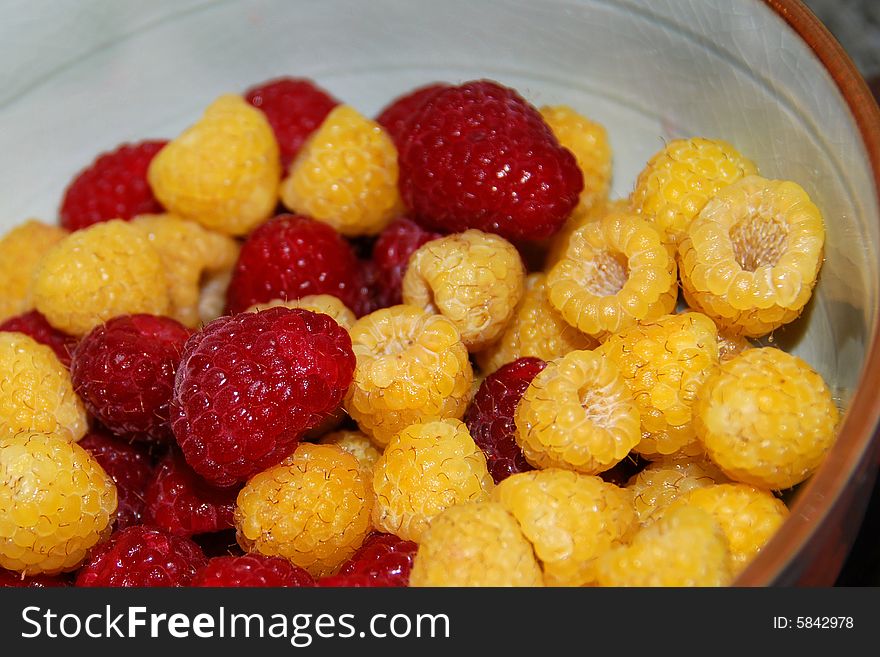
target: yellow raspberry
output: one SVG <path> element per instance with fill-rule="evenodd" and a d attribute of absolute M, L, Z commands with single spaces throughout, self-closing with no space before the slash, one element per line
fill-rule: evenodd
<path fill-rule="evenodd" d="M 624 459 L 641 438 L 638 407 L 616 364 L 591 351 L 573 351 L 563 357 L 550 362 L 530 383 L 515 411 L 515 440 L 522 450 L 527 461 L 535 467 L 561 467 L 588 474 L 596 474 L 606 471 Z"/>
<path fill-rule="evenodd" d="M 759 337 L 797 318 L 812 295 L 823 260 L 825 228 L 821 213 L 802 187 L 793 182 L 749 176 L 725 188 L 709 201 L 688 229 L 679 246 L 681 285 L 688 305 L 712 317 L 721 329 L 732 335 Z"/>
<path fill-rule="evenodd" d="M 696 488 L 705 487 L 721 483 L 729 483 L 728 479 L 716 464 L 704 457 L 683 457 L 679 456 L 662 458 L 651 463 L 627 482 L 626 488 L 631 492 L 635 511 L 641 524 L 647 524 L 653 517 L 655 513 L 659 514 L 678 498 Z"/>
<path fill-rule="evenodd" d="M 564 105 L 540 107 L 540 113 L 562 146 L 568 149 L 573 153 L 584 178 L 584 187 L 580 197 L 579 208 L 589 208 L 607 199 L 612 175 L 612 152 L 605 127 L 577 113 L 570 107 Z"/>
<path fill-rule="evenodd" d="M 746 176 L 757 173 L 757 168 L 753 162 L 743 156 L 730 144 L 724 141 L 701 138 L 672 140 L 661 150 L 652 156 L 638 177 L 631 198 L 631 208 L 656 227 L 666 241 L 674 245 L 680 241 L 691 223 L 709 200 L 728 185 Z"/>
<path fill-rule="evenodd" d="M 614 548 L 600 556 L 596 567 L 598 586 L 627 587 L 719 587 L 728 585 L 732 582 L 731 557 L 726 536 L 716 520 L 711 514 L 698 508 L 681 507 L 637 532 L 629 545 Z"/>
<path fill-rule="evenodd" d="M 271 127 L 261 111 L 253 107 L 238 95 L 226 94 L 215 100 L 197 121 L 159 151 L 151 162 L 148 172 L 148 181 L 156 197 L 169 212 L 197 222 L 209 229 L 230 235 L 243 235 L 270 217 L 277 205 L 281 169 L 279 148 Z"/>
<path fill-rule="evenodd" d="M 113 481 L 89 453 L 63 435 L 25 432 L 12 436 L 0 436 L 0 567 L 30 575 L 41 573 L 53 574 L 74 569 L 82 562 L 91 548 L 109 536 L 117 507 L 117 490 Z"/>
<path fill-rule="evenodd" d="M 473 229 L 427 242 L 411 255 L 402 284 L 402 295 L 404 303 L 418 306 L 443 315 L 452 321 L 461 334 L 461 340 L 470 351 L 478 351 L 498 338 L 508 324 L 523 293 L 525 270 L 517 249 L 500 236 Z"/>
<path fill-rule="evenodd" d="M 344 407 L 361 429 L 380 447 L 385 446 L 394 435 L 416 422 L 438 419 L 463 417 L 470 399 L 473 379 L 473 372 L 467 351 L 455 326 L 443 316 L 430 314 L 414 306 L 400 305 L 379 310 L 360 318 L 350 329 L 353 350 L 357 360 L 353 381 L 345 397 Z"/>
<path fill-rule="evenodd" d="M 764 488 L 782 490 L 806 480 L 821 464 L 835 441 L 839 414 L 830 391 L 821 376 L 799 357 L 771 347 L 749 349 L 722 365 L 704 384 L 694 409 L 696 432 L 710 458 L 732 479 Z"/>
<path fill-rule="evenodd" d="M 328 224 L 345 236 L 377 235 L 404 209 L 398 190 L 398 170 L 397 151 L 390 137 L 379 124 L 363 116 L 350 106 L 340 105 L 330 112 L 321 125 L 307 140 L 290 166 L 289 173 L 281 185 L 281 200 L 288 209 L 314 218 Z"/>
<path fill-rule="evenodd" d="M 652 321 L 642 322 L 609 337 L 595 352 L 611 359 L 619 368 L 637 403 L 641 419 L 642 438 L 634 450 L 647 457 L 672 454 L 697 440 L 693 425 L 693 406 L 701 386 L 719 362 L 716 326 L 711 319 L 700 313 L 690 312 L 676 315 L 667 315 Z"/>
<path fill-rule="evenodd" d="M 524 534 L 532 544 L 536 555 L 543 568 L 545 584 L 549 586 L 582 586 L 594 583 L 596 559 L 607 550 L 627 540 L 629 535 L 635 528 L 635 517 L 629 492 L 598 477 L 552 468 L 512 475 L 497 485 L 490 498 L 499 502 L 517 519 Z"/>
<path fill-rule="evenodd" d="M 357 318 L 355 314 L 336 296 L 325 294 L 317 294 L 315 295 L 307 295 L 294 300 L 274 299 L 265 303 L 255 304 L 247 309 L 247 311 L 256 311 L 278 306 L 290 308 L 301 308 L 328 315 L 344 328 L 350 330 Z"/>
<path fill-rule="evenodd" d="M 789 511 L 785 504 L 770 492 L 739 483 L 726 483 L 694 489 L 679 498 L 661 514 L 654 515 L 659 520 L 674 512 L 679 506 L 692 506 L 711 513 L 727 537 L 730 551 L 733 575 L 737 575 L 760 551 L 788 517 Z"/>
<path fill-rule="evenodd" d="M 84 404 L 74 390 L 68 368 L 61 363 L 51 348 L 36 342 L 24 333 L 0 331 L 0 438 L 10 438 L 21 432 L 66 433 L 74 442 L 83 437 L 88 429 L 88 420 Z"/>
<path fill-rule="evenodd" d="M 587 224 L 601 219 L 608 214 L 626 212 L 629 208 L 629 199 L 623 199 L 598 201 L 590 207 L 577 206 L 561 229 L 550 239 L 545 257 L 544 270 L 548 271 L 564 256 L 573 233 Z"/>
<path fill-rule="evenodd" d="M 228 271 L 218 272 L 203 280 L 200 286 L 200 293 L 198 305 L 198 314 L 203 324 L 213 321 L 225 313 L 227 290 L 231 281 L 232 269 Z"/>
<path fill-rule="evenodd" d="M 98 325 L 117 315 L 143 313 L 166 315 L 170 309 L 168 285 L 160 256 L 139 229 L 122 220 L 110 220 L 72 233 L 60 241 L 46 253 L 34 272 L 33 287 L 34 304 L 52 326 L 71 335 L 82 336 Z"/>
<path fill-rule="evenodd" d="M 285 461 L 252 477 L 238 494 L 234 517 L 239 545 L 247 551 L 265 555 L 283 557 L 317 577 L 331 574 L 359 548 L 370 531 L 371 498 L 368 485 L 356 458 L 338 446 L 301 443 Z"/>
<path fill-rule="evenodd" d="M 488 472 L 485 457 L 470 435 L 464 423 L 454 418 L 415 424 L 403 430 L 390 441 L 374 467 L 372 484 L 374 493 L 373 522 L 376 528 L 419 543 L 431 521 L 446 509 L 456 504 L 486 500 L 494 482 Z"/>
<path fill-rule="evenodd" d="M 485 501 L 452 506 L 434 519 L 426 532 L 415 556 L 409 582 L 410 587 L 543 587 L 542 572 L 530 544 L 521 531 L 516 520 L 500 503 Z"/>
<path fill-rule="evenodd" d="M 369 479 L 372 479 L 372 470 L 382 453 L 363 432 L 352 430 L 340 430 L 323 435 L 320 439 L 320 444 L 336 445 L 355 457 Z"/>
<path fill-rule="evenodd" d="M 201 303 L 203 290 L 221 280 L 227 279 L 238 257 L 239 245 L 233 238 L 205 228 L 199 224 L 170 214 L 142 215 L 133 219 L 130 223 L 141 230 L 158 253 L 167 277 L 171 307 L 169 314 L 187 327 L 195 328 L 216 318 L 214 314 L 203 315 Z"/>
<path fill-rule="evenodd" d="M 640 321 L 650 320 L 672 312 L 677 302 L 678 290 L 677 270 L 673 255 L 661 241 L 660 235 L 651 225 L 632 214 L 613 212 L 594 222 L 589 222 L 572 234 L 566 253 L 549 271 L 547 281 L 550 301 L 568 323 L 582 331 L 601 340 Z"/>
<path fill-rule="evenodd" d="M 571 351 L 591 349 L 598 345 L 597 341 L 568 324 L 549 302 L 546 284 L 546 274 L 534 273 L 526 277 L 524 294 L 511 319 L 500 338 L 475 355 L 483 376 L 490 374 L 503 365 L 522 357 L 531 356 L 547 361 L 563 356 Z"/>
<path fill-rule="evenodd" d="M 30 219 L 10 230 L 0 238 L 0 323 L 13 316 L 27 312 L 33 308 L 31 289 L 33 272 L 42 258 L 48 250 L 67 235 L 67 231 L 61 228 L 49 225 L 34 219 Z"/>

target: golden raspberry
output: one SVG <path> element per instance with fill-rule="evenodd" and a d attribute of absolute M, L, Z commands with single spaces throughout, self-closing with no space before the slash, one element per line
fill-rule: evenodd
<path fill-rule="evenodd" d="M 369 487 L 356 458 L 336 445 L 320 445 L 301 443 L 285 461 L 252 477 L 238 494 L 234 517 L 239 545 L 247 551 L 265 555 L 283 557 L 317 577 L 331 574 L 359 548 L 372 528 L 370 523 L 371 501 Z"/>
<path fill-rule="evenodd" d="M 638 177 L 631 198 L 631 208 L 646 220 L 653 223 L 665 240 L 674 245 L 683 237 L 690 224 L 708 201 L 726 186 L 746 176 L 758 173 L 755 164 L 743 156 L 730 144 L 724 141 L 699 138 L 672 140 L 661 150 L 652 156 Z"/>
<path fill-rule="evenodd" d="M 692 506 L 711 513 L 727 537 L 730 551 L 733 576 L 737 575 L 752 560 L 775 533 L 789 515 L 789 511 L 785 504 L 770 492 L 739 483 L 726 483 L 694 489 L 669 505 L 662 514 L 654 514 L 659 520 L 674 512 L 679 506 Z"/>
<path fill-rule="evenodd" d="M 470 435 L 464 423 L 453 418 L 411 425 L 392 438 L 374 467 L 372 484 L 374 495 L 373 522 L 377 529 L 394 534 L 404 539 L 419 542 L 431 521 L 446 509 L 456 504 L 486 500 L 494 483 L 487 469 L 485 457 Z"/>
<path fill-rule="evenodd" d="M 799 357 L 771 347 L 749 349 L 722 365 L 704 384 L 694 408 L 696 432 L 710 458 L 732 479 L 764 488 L 782 490 L 802 482 L 816 470 L 835 441 L 839 414 L 830 391 L 820 375 Z"/>
<path fill-rule="evenodd" d="M 641 524 L 647 524 L 653 517 L 655 513 L 659 514 L 674 501 L 694 489 L 721 483 L 729 483 L 728 479 L 716 465 L 705 457 L 677 457 L 664 457 L 651 463 L 627 482 L 626 488 L 631 492 L 635 511 Z"/>
<path fill-rule="evenodd" d="M 629 211 L 629 199 L 599 200 L 590 207 L 577 206 L 561 229 L 550 239 L 545 257 L 544 270 L 548 271 L 564 256 L 573 233 L 587 224 L 601 219 L 608 214 L 625 212 Z"/>
<path fill-rule="evenodd" d="M 91 548 L 109 536 L 117 507 L 117 490 L 113 481 L 89 453 L 63 435 L 24 432 L 13 436 L 0 436 L 0 567 L 30 575 L 38 573 L 52 574 L 76 568 L 84 559 Z"/>
<path fill-rule="evenodd" d="M 401 305 L 376 311 L 359 319 L 349 331 L 357 361 L 353 381 L 346 395 L 345 408 L 361 429 L 380 447 L 385 446 L 394 435 L 416 422 L 447 418 L 460 419 L 465 413 L 471 394 L 473 372 L 467 351 L 451 321 L 440 315 L 432 315 L 415 306 Z"/>
<path fill-rule="evenodd" d="M 372 479 L 372 470 L 382 453 L 363 432 L 352 430 L 341 430 L 323 435 L 319 442 L 323 444 L 336 445 L 355 457 L 365 472 L 368 479 Z"/>
<path fill-rule="evenodd" d="M 547 281 L 550 301 L 568 323 L 582 331 L 601 340 L 640 321 L 650 320 L 672 312 L 677 302 L 678 288 L 677 270 L 674 258 L 653 226 L 632 214 L 611 212 L 598 221 L 587 223 L 572 234 L 565 254 L 549 271 Z"/>
<path fill-rule="evenodd" d="M 202 296 L 203 290 L 216 284 L 221 280 L 227 280 L 238 257 L 239 247 L 237 241 L 232 238 L 171 214 L 142 215 L 132 219 L 131 224 L 141 230 L 158 253 L 167 277 L 171 307 L 169 314 L 187 327 L 195 328 L 216 318 L 219 314 L 203 315 Z"/>
<path fill-rule="evenodd" d="M 584 188 L 580 195 L 579 208 L 589 208 L 607 199 L 612 175 L 612 152 L 606 129 L 601 125 L 577 113 L 570 107 L 564 105 L 540 107 L 540 113 L 562 146 L 568 149 L 573 153 L 584 178 Z"/>
<path fill-rule="evenodd" d="M 403 303 L 418 306 L 443 315 L 452 321 L 460 332 L 462 341 L 470 351 L 478 351 L 499 337 L 511 319 L 523 293 L 525 270 L 517 249 L 502 237 L 474 229 L 430 241 L 423 245 L 411 255 L 402 284 Z"/>
<path fill-rule="evenodd" d="M 595 476 L 585 475 L 566 470 L 552 468 L 512 475 L 497 485 L 493 491 L 491 499 L 499 502 L 517 519 L 524 534 L 532 544 L 536 555 L 543 568 L 545 584 L 549 586 L 582 586 L 594 583 L 596 559 L 607 550 L 625 541 L 635 528 L 635 517 L 630 496 L 628 492 Z"/>
<path fill-rule="evenodd" d="M 34 272 L 33 287 L 34 305 L 55 328 L 72 335 L 83 336 L 96 326 L 117 315 L 142 313 L 166 315 L 170 309 L 168 285 L 160 256 L 139 229 L 122 220 L 113 220 L 92 225 L 68 235 L 48 251 Z"/>
<path fill-rule="evenodd" d="M 749 176 L 725 188 L 709 201 L 688 229 L 679 246 L 680 275 L 684 297 L 690 306 L 712 317 L 721 329 L 732 335 L 762 336 L 798 317 L 812 294 L 823 259 L 825 229 L 822 215 L 801 187 L 793 182 Z"/>
<path fill-rule="evenodd" d="M 680 507 L 637 532 L 629 545 L 613 548 L 599 558 L 596 569 L 598 585 L 617 587 L 717 587 L 729 585 L 732 580 L 731 557 L 726 536 L 716 520 L 711 514 L 698 508 Z"/>
<path fill-rule="evenodd" d="M 314 295 L 307 295 L 293 300 L 275 299 L 265 303 L 253 304 L 247 311 L 256 311 L 278 306 L 290 308 L 301 308 L 328 315 L 344 328 L 350 330 L 357 318 L 355 314 L 338 297 L 327 294 L 318 294 Z"/>
<path fill-rule="evenodd" d="M 215 100 L 198 120 L 156 154 L 148 170 L 148 181 L 156 197 L 169 212 L 197 222 L 210 229 L 229 235 L 244 235 L 268 218 L 276 208 L 281 171 L 279 148 L 272 130 L 264 114 L 237 95 L 226 94 Z"/>
<path fill-rule="evenodd" d="M 575 350 L 593 349 L 598 344 L 595 339 L 581 332 L 567 323 L 549 302 L 546 284 L 546 274 L 534 273 L 526 277 L 524 294 L 511 319 L 500 338 L 475 355 L 483 376 L 490 374 L 503 365 L 522 357 L 530 356 L 549 361 Z"/>
<path fill-rule="evenodd" d="M 350 106 L 340 105 L 330 112 L 317 130 L 309 137 L 290 166 L 289 173 L 281 185 L 281 200 L 288 209 L 327 223 L 345 236 L 377 235 L 404 209 L 398 191 L 398 170 L 397 151 L 390 137 L 379 124 L 363 116 Z"/>
<path fill-rule="evenodd" d="M 21 333 L 0 331 L 0 439 L 12 437 L 21 432 L 64 433 L 75 442 L 83 437 L 88 429 L 88 419 L 83 402 L 74 391 L 68 368 L 61 363 L 52 349 Z"/>
<path fill-rule="evenodd" d="M 515 518 L 496 502 L 484 501 L 452 506 L 435 518 L 426 532 L 415 556 L 409 582 L 410 587 L 543 587 L 542 572 L 530 544 L 521 531 Z"/>
<path fill-rule="evenodd" d="M 561 467 L 588 474 L 595 474 L 608 470 L 625 458 L 641 438 L 638 407 L 616 364 L 591 351 L 574 351 L 550 363 L 533 379 L 516 408 L 515 417 L 515 440 L 522 449 L 526 460 L 535 467 Z"/>
<path fill-rule="evenodd" d="M 719 362 L 716 326 L 711 319 L 700 313 L 691 312 L 675 315 L 666 315 L 655 320 L 641 323 L 610 336 L 595 352 L 611 359 L 619 368 L 637 403 L 641 419 L 642 438 L 634 450 L 647 457 L 672 454 L 696 441 L 692 420 L 692 410 L 701 386 Z"/>
<path fill-rule="evenodd" d="M 67 235 L 67 230 L 46 224 L 38 220 L 30 219 L 10 230 L 0 238 L 0 322 L 13 316 L 27 312 L 34 307 L 31 295 L 32 275 L 39 262 L 48 250 Z"/>

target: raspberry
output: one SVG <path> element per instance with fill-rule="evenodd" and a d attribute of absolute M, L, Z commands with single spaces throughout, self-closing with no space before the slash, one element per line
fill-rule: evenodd
<path fill-rule="evenodd" d="M 32 291 L 31 293 L 33 273 L 47 251 L 67 235 L 67 231 L 55 226 L 51 226 L 37 220 L 31 219 L 11 229 L 0 238 L 0 322 L 33 309 Z"/>
<path fill-rule="evenodd" d="M 512 241 L 546 239 L 558 230 L 576 205 L 584 183 L 574 155 L 560 144 L 537 110 L 512 89 L 488 80 L 478 80 L 444 89 L 427 99 L 412 117 L 399 150 L 401 194 L 406 205 L 425 227 L 448 232 L 460 232 L 470 228 L 496 233 Z"/>
<path fill-rule="evenodd" d="M 103 431 L 92 431 L 78 442 L 79 446 L 88 451 L 116 485 L 118 502 L 114 528 L 119 529 L 142 523 L 145 509 L 144 492 L 153 475 L 153 469 L 151 456 L 144 445 L 132 444 Z"/>
<path fill-rule="evenodd" d="M 148 180 L 156 197 L 169 212 L 197 222 L 208 228 L 230 235 L 244 235 L 269 217 L 277 205 L 281 168 L 279 148 L 271 127 L 264 114 L 236 95 L 227 94 L 216 99 L 205 111 L 201 118 L 169 143 L 155 156 L 148 170 Z"/>
<path fill-rule="evenodd" d="M 233 517 L 237 492 L 236 488 L 216 488 L 208 484 L 192 471 L 178 450 L 172 448 L 158 464 L 154 475 L 145 488 L 144 496 L 145 508 L 145 523 L 157 526 L 171 534 L 189 537 L 198 534 L 214 532 L 233 527 Z"/>
<path fill-rule="evenodd" d="M 388 307 L 402 303 L 402 283 L 411 255 L 420 247 L 430 241 L 441 237 L 440 233 L 425 230 L 410 218 L 402 217 L 395 220 L 380 233 L 372 251 L 372 260 L 376 269 L 376 287 L 379 298 L 377 303 L 381 307 Z"/>
<path fill-rule="evenodd" d="M 515 473 L 528 471 L 534 469 L 527 462 L 515 440 L 514 414 L 517 405 L 531 381 L 547 365 L 542 359 L 525 357 L 506 364 L 484 379 L 466 412 L 464 420 L 471 435 L 486 457 L 488 469 L 496 483 Z"/>
<path fill-rule="evenodd" d="M 139 436 L 161 442 L 170 439 L 169 408 L 177 366 L 190 331 L 172 318 L 143 314 L 117 316 L 90 331 L 78 344 L 73 354 L 71 376 L 75 391 L 83 400 L 88 411 L 113 433 L 128 436 Z"/>
<path fill-rule="evenodd" d="M 543 586 L 542 572 L 529 543 L 514 518 L 498 502 L 485 501 L 453 506 L 442 513 L 432 522 L 416 554 L 410 579 L 410 587 L 494 587 L 501 586 L 538 587 Z"/>
<path fill-rule="evenodd" d="M 189 465 L 212 485 L 229 486 L 279 462 L 294 449 L 302 433 L 318 425 L 334 412 L 350 384 L 355 362 L 348 333 L 328 316 L 305 310 L 276 307 L 256 313 L 246 313 L 218 318 L 193 335 L 186 344 L 176 378 L 172 404 L 172 429 Z"/>
<path fill-rule="evenodd" d="M 339 577 L 364 577 L 374 582 L 375 586 L 398 587 L 408 587 L 413 562 L 418 546 L 415 542 L 403 539 L 392 534 L 374 532 L 367 537 L 363 544 L 348 561 L 341 566 L 338 573 Z"/>
<path fill-rule="evenodd" d="M 99 222 L 115 219 L 128 220 L 139 214 L 162 212 L 162 207 L 155 197 L 147 181 L 147 170 L 154 156 L 168 143 L 164 140 L 151 140 L 134 143 L 124 143 L 111 151 L 100 154 L 95 160 L 77 174 L 65 191 L 60 210 L 60 225 L 71 232 Z"/>
<path fill-rule="evenodd" d="M 392 438 L 374 467 L 372 486 L 374 495 L 373 524 L 377 529 L 394 534 L 404 539 L 419 542 L 430 523 L 445 509 L 456 504 L 486 500 L 494 483 L 487 469 L 485 457 L 461 421 L 452 418 L 411 425 Z"/>
<path fill-rule="evenodd" d="M 31 311 L 10 318 L 0 324 L 0 331 L 17 332 L 27 335 L 39 343 L 50 347 L 58 358 L 61 363 L 69 368 L 71 361 L 71 354 L 77 342 L 76 338 L 60 331 L 51 326 L 42 314 L 36 311 Z"/>
<path fill-rule="evenodd" d="M 629 208 L 629 199 L 605 200 L 599 200 L 590 207 L 578 206 L 560 230 L 549 241 L 543 269 L 548 271 L 565 255 L 573 233 L 587 224 L 601 220 L 607 215 L 614 213 L 626 213 Z"/>
<path fill-rule="evenodd" d="M 660 235 L 651 225 L 631 214 L 611 212 L 598 221 L 588 223 L 572 234 L 565 254 L 549 271 L 547 278 L 550 302 L 570 325 L 601 340 L 641 321 L 650 320 L 673 311 L 677 301 L 678 285 L 676 264 L 671 252 L 661 241 Z"/>
<path fill-rule="evenodd" d="M 589 351 L 574 351 L 561 358 L 550 362 L 530 383 L 515 410 L 515 438 L 529 463 L 537 467 L 561 467 L 588 474 L 597 474 L 611 468 L 625 458 L 641 438 L 638 406 L 617 366 L 609 360 Z"/>
<path fill-rule="evenodd" d="M 306 295 L 297 299 L 291 300 L 274 299 L 264 303 L 255 304 L 249 307 L 246 311 L 257 311 L 278 306 L 290 308 L 301 308 L 330 316 L 341 326 L 349 330 L 356 320 L 356 316 L 338 297 L 327 294 L 318 294 L 316 295 Z"/>
<path fill-rule="evenodd" d="M 376 118 L 376 122 L 383 126 L 397 147 L 404 143 L 409 122 L 425 102 L 442 90 L 450 86 L 444 83 L 430 83 L 416 88 L 394 99 L 382 109 Z"/>
<path fill-rule="evenodd" d="M 266 555 L 283 557 L 317 577 L 333 574 L 360 547 L 371 530 L 370 523 L 371 500 L 369 488 L 355 457 L 336 446 L 303 443 L 282 463 L 259 473 L 249 480 L 238 496 L 235 519 L 239 543 L 246 551 Z"/>
<path fill-rule="evenodd" d="M 33 287 L 34 305 L 56 329 L 79 337 L 116 315 L 143 313 L 165 316 L 170 308 L 168 288 L 160 256 L 137 228 L 122 220 L 110 220 L 70 234 L 48 251 L 34 273 Z"/>
<path fill-rule="evenodd" d="M 630 496 L 628 492 L 597 477 L 554 468 L 512 475 L 499 484 L 492 493 L 492 499 L 502 504 L 504 508 L 516 518 L 524 535 L 531 542 L 544 573 L 544 583 L 550 586 L 582 586 L 594 583 L 596 559 L 609 549 L 626 541 L 635 527 L 635 517 Z"/>
<path fill-rule="evenodd" d="M 40 344 L 25 334 L 16 332 L 0 332 L 0 412 L 0 438 L 11 438 L 22 432 L 53 433 L 63 434 L 75 441 L 83 437 L 88 429 L 88 419 L 84 405 L 75 392 L 68 369 L 59 361 L 50 347 Z"/>
<path fill-rule="evenodd" d="M 320 439 L 321 444 L 338 446 L 356 458 L 367 477 L 372 478 L 372 470 L 382 453 L 363 432 L 351 430 L 341 430 L 323 435 Z"/>
<path fill-rule="evenodd" d="M 336 296 L 359 317 L 365 310 L 366 297 L 362 275 L 358 261 L 350 245 L 330 226 L 299 215 L 284 214 L 275 217 L 249 235 L 242 247 L 227 293 L 227 311 L 231 313 L 241 312 L 255 304 L 267 303 L 275 299 L 290 300 L 308 295 L 325 294 Z"/>
<path fill-rule="evenodd" d="M 776 348 L 765 347 L 749 349 L 722 365 L 704 384 L 694 407 L 694 427 L 709 456 L 731 479 L 770 489 L 787 489 L 807 479 L 819 466 L 835 441 L 839 414 L 830 391 L 820 375 L 801 359 Z"/>
<path fill-rule="evenodd" d="M 597 346 L 596 340 L 568 324 L 550 303 L 546 283 L 546 274 L 534 273 L 526 276 L 523 296 L 515 310 L 512 318 L 498 340 L 476 354 L 476 359 L 483 374 L 490 374 L 503 365 L 522 357 L 534 357 L 549 361 L 565 355 L 571 351 L 591 349 Z"/>
<path fill-rule="evenodd" d="M 584 188 L 580 195 L 579 207 L 588 208 L 603 202 L 607 199 L 612 173 L 612 153 L 606 129 L 601 125 L 577 113 L 573 108 L 563 105 L 540 107 L 540 114 L 551 129 L 561 145 L 573 153 L 584 180 Z"/>
<path fill-rule="evenodd" d="M 53 574 L 74 569 L 81 563 L 90 549 L 108 536 L 117 506 L 117 494 L 115 484 L 89 453 L 66 437 L 40 433 L 21 432 L 12 437 L 0 437 L 0 567 L 30 575 L 41 573 Z"/>
<path fill-rule="evenodd" d="M 717 336 L 717 329 L 711 319 L 699 313 L 689 312 L 676 315 L 666 315 L 655 320 L 643 322 L 610 336 L 596 351 L 616 364 L 633 394 L 640 411 L 642 438 L 634 450 L 647 457 L 672 454 L 697 441 L 693 426 L 693 407 L 701 386 L 719 363 Z"/>
<path fill-rule="evenodd" d="M 684 236 L 690 224 L 708 201 L 726 186 L 746 176 L 757 173 L 757 169 L 753 162 L 743 156 L 730 144 L 724 141 L 699 138 L 673 140 L 653 156 L 639 175 L 631 199 L 632 209 L 654 225 L 666 241 L 675 244 Z"/>
<path fill-rule="evenodd" d="M 40 574 L 28 577 L 18 573 L 0 568 L 0 588 L 36 588 L 63 587 L 70 586 L 70 582 L 67 576 L 61 575 L 46 575 Z"/>
<path fill-rule="evenodd" d="M 420 247 L 411 256 L 402 284 L 402 295 L 404 303 L 425 308 L 430 312 L 437 312 L 449 318 L 460 332 L 461 340 L 470 351 L 477 351 L 497 339 L 508 324 L 523 293 L 525 269 L 518 252 L 509 242 L 496 235 L 473 229 L 433 240 Z"/>
<path fill-rule="evenodd" d="M 688 305 L 711 316 L 721 329 L 732 335 L 751 337 L 762 336 L 797 318 L 810 298 L 822 264 L 825 232 L 822 215 L 801 187 L 794 182 L 764 179 L 759 176 L 748 176 L 728 186 L 712 198 L 689 226 L 678 248 L 682 288 Z"/>
<path fill-rule="evenodd" d="M 330 111 L 340 103 L 326 91 L 307 78 L 280 77 L 265 81 L 249 88 L 244 95 L 246 101 L 263 112 L 273 131 L 280 150 L 282 167 L 285 171 L 288 165 L 295 157 L 310 134 L 318 128 Z"/>
<path fill-rule="evenodd" d="M 201 302 L 203 291 L 215 285 L 226 282 L 238 257 L 239 245 L 233 238 L 207 229 L 196 223 L 168 214 L 156 215 L 140 215 L 130 222 L 142 231 L 158 253 L 167 278 L 170 300 L 170 315 L 189 328 L 196 328 L 200 323 L 214 320 L 219 314 L 219 310 L 206 312 Z"/>
<path fill-rule="evenodd" d="M 208 562 L 200 547 L 188 538 L 173 535 L 159 528 L 145 525 L 135 525 L 112 533 L 108 541 L 102 544 L 90 554 L 89 558 L 79 571 L 76 578 L 76 587 L 189 587 L 195 573 Z"/>
<path fill-rule="evenodd" d="M 732 579 L 729 549 L 726 536 L 711 514 L 697 508 L 682 507 L 666 515 L 658 521 L 636 533 L 630 545 L 616 547 L 601 555 L 597 563 L 597 584 L 601 586 L 658 587 L 717 587 L 729 585 Z"/>
<path fill-rule="evenodd" d="M 243 556 L 222 556 L 210 558 L 196 573 L 190 585 L 196 587 L 312 587 L 316 583 L 308 572 L 284 559 L 254 554 L 248 554 Z"/>
<path fill-rule="evenodd" d="M 391 139 L 380 125 L 364 117 L 351 107 L 343 105 L 332 110 L 318 129 L 303 145 L 296 158 L 291 162 L 288 175 L 281 184 L 280 193 L 284 206 L 295 212 L 310 216 L 330 225 L 345 236 L 376 235 L 403 209 L 398 190 L 398 172 L 397 151 Z"/>
<path fill-rule="evenodd" d="M 414 306 L 400 305 L 377 311 L 358 320 L 350 331 L 353 348 L 357 361 L 353 382 L 345 398 L 345 408 L 361 429 L 380 447 L 385 446 L 393 436 L 413 423 L 444 418 L 462 418 L 470 398 L 473 374 L 467 351 L 454 325 L 443 316 L 429 314 Z"/>

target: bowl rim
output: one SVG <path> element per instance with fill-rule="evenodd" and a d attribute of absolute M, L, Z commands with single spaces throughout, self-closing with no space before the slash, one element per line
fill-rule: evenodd
<path fill-rule="evenodd" d="M 870 491 L 880 463 L 880 434 L 877 429 L 880 418 L 880 394 L 855 394 L 838 430 L 838 440 L 833 448 L 836 468 L 826 462 L 804 486 L 804 490 L 792 506 L 790 515 L 770 541 L 735 581 L 735 586 L 800 585 L 831 586 L 835 581 L 860 526 L 867 503 L 866 495 L 857 495 L 850 483 L 856 479 Z M 871 165 L 875 195 L 880 208 L 880 109 L 864 78 L 842 46 L 826 27 L 801 0 L 763 0 L 766 6 L 786 22 L 814 53 L 833 80 L 852 114 Z M 880 390 L 880 323 L 875 322 L 858 388 L 865 391 Z M 834 543 L 834 549 L 816 547 L 826 541 Z"/>

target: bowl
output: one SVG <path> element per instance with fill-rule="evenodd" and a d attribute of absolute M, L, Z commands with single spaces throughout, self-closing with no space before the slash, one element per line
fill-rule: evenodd
<path fill-rule="evenodd" d="M 614 152 L 613 197 L 626 197 L 646 160 L 672 138 L 692 136 L 726 139 L 757 164 L 764 176 L 797 180 L 823 210 L 827 225 L 826 259 L 814 297 L 801 319 L 773 335 L 774 342 L 806 359 L 827 380 L 844 412 L 837 442 L 819 471 L 790 495 L 791 517 L 735 583 L 739 585 L 832 585 L 858 529 L 877 469 L 880 372 L 878 325 L 880 222 L 880 114 L 864 82 L 839 45 L 803 5 L 792 0 L 662 0 L 499 0 L 438 2 L 405 0 L 249 0 L 161 0 L 147 4 L 92 0 L 77 3 L 11 2 L 0 30 L 0 175 L 5 192 L 0 199 L 0 227 L 4 232 L 30 216 L 54 222 L 66 183 L 97 154 L 125 141 L 176 136 L 216 97 L 283 74 L 309 77 L 366 115 L 374 115 L 389 99 L 426 82 L 492 78 L 516 88 L 535 104 L 566 103 L 606 126 Z"/>

